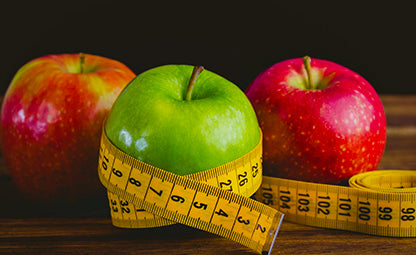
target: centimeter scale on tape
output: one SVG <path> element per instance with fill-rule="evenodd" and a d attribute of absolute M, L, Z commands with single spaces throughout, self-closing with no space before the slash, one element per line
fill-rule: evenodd
<path fill-rule="evenodd" d="M 398 237 L 416 237 L 416 170 L 378 170 L 359 174 L 350 178 L 349 183 L 351 187 L 311 183 L 263 176 L 263 183 L 255 195 L 256 200 L 273 207 L 285 214 L 285 220 L 311 226 L 345 230 L 381 236 Z"/>
<path fill-rule="evenodd" d="M 98 172 L 102 184 L 107 188 L 112 221 L 115 226 L 130 228 L 155 227 L 179 223 L 222 236 L 248 247 L 259 253 L 270 254 L 284 215 L 276 209 L 258 201 L 248 198 L 259 189 L 262 181 L 262 138 L 254 149 L 245 155 L 233 161 L 221 166 L 201 172 L 186 176 L 180 176 L 147 164 L 130 156 L 117 148 L 108 138 L 103 130 L 101 141 Z"/>
<path fill-rule="evenodd" d="M 285 220 L 311 226 L 352 231 L 380 236 L 399 237 L 416 237 L 416 170 L 378 170 L 355 175 L 349 181 L 350 187 L 313 183 L 263 176 L 261 161 L 262 146 L 261 141 L 252 151 L 240 158 L 223 166 L 187 176 L 179 176 L 148 165 L 131 157 L 119 150 L 111 143 L 103 132 L 100 151 L 99 175 L 103 184 L 107 186 L 113 224 L 120 227 L 135 228 L 164 226 L 175 223 L 180 223 L 223 236 L 265 254 L 270 253 L 284 216 Z M 247 198 L 254 193 L 255 201 Z"/>

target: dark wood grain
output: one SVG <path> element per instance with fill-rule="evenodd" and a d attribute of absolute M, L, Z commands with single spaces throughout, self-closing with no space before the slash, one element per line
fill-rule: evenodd
<path fill-rule="evenodd" d="M 105 199 L 77 207 L 65 208 L 57 208 L 43 207 L 24 200 L 17 192 L 7 172 L 3 159 L 0 156 L 0 254 L 160 254 L 255 254 L 251 250 L 229 240 L 201 231 L 180 225 L 149 229 L 120 229 L 112 226 Z M 284 222 L 282 226 L 271 254 L 416 254 L 416 238 L 393 238 L 373 236 L 345 231 L 325 229 Z M 381 95 L 386 112 L 388 126 L 386 150 L 379 168 L 384 169 L 416 169 L 416 95 Z"/>

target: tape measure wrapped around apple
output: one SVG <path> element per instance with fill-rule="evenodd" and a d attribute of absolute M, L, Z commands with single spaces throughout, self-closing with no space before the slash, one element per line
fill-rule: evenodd
<path fill-rule="evenodd" d="M 155 227 L 177 222 L 224 236 L 262 253 L 270 253 L 284 215 L 290 221 L 314 226 L 348 230 L 377 235 L 408 237 L 416 236 L 416 192 L 411 188 L 416 179 L 415 171 L 386 171 L 366 172 L 377 168 L 384 150 L 386 135 L 386 122 L 381 102 L 371 85 L 355 72 L 328 61 L 311 60 L 307 57 L 281 62 L 259 75 L 246 92 L 247 98 L 235 85 L 213 73 L 197 68 L 190 75 L 192 67 L 183 65 L 158 67 L 141 74 L 127 86 L 116 101 L 104 126 L 100 150 L 99 177 L 109 191 L 109 201 L 114 225 L 122 227 Z M 266 176 L 262 176 L 262 143 L 264 139 Z M 344 183 L 350 176 L 351 187 L 323 184 L 328 183 L 337 184 Z M 246 198 L 256 191 L 254 197 L 257 201 Z M 405 187 L 398 193 L 396 187 Z"/>
<path fill-rule="evenodd" d="M 120 94 L 116 100 L 104 124 L 100 150 L 99 169 L 100 180 L 108 190 L 110 206 L 114 225 L 122 227 L 152 227 L 178 222 L 229 238 L 255 250 L 260 253 L 269 253 L 272 247 L 284 215 L 274 209 L 249 198 L 260 187 L 262 176 L 262 134 L 254 111 L 246 96 L 236 85 L 214 73 L 199 67 L 184 65 L 167 65 L 151 69 L 137 76 Z"/>

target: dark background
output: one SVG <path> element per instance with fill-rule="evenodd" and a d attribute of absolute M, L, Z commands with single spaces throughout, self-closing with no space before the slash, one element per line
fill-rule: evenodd
<path fill-rule="evenodd" d="M 191 2 L 169 1 L 165 2 L 153 1 L 65 1 L 0 1 L 0 24 L 1 58 L 0 93 L 3 94 L 17 70 L 29 60 L 48 54 L 85 52 L 116 59 L 127 65 L 137 74 L 147 69 L 164 64 L 199 64 L 231 80 L 243 89 L 262 71 L 273 64 L 282 60 L 306 55 L 333 61 L 350 68 L 365 77 L 380 94 L 389 93 L 393 94 L 416 93 L 416 60 L 415 45 L 416 20 L 413 7 L 397 1 L 363 1 L 359 2 L 349 1 L 243 1 L 229 2 L 197 1 Z"/>

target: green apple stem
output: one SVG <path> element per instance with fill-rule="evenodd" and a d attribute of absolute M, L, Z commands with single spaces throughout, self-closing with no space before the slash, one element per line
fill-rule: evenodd
<path fill-rule="evenodd" d="M 192 96 L 192 92 L 195 82 L 197 78 L 204 69 L 204 67 L 202 66 L 195 66 L 192 73 L 191 78 L 190 78 L 186 93 L 185 98 L 186 101 L 190 101 Z"/>
<path fill-rule="evenodd" d="M 304 56 L 306 57 L 303 57 L 304 68 L 305 68 L 307 75 L 307 89 L 313 90 L 313 82 L 311 74 L 311 58 L 308 56 Z"/>
<path fill-rule="evenodd" d="M 82 53 L 80 53 L 80 73 L 84 73 L 85 57 L 86 56 Z"/>

